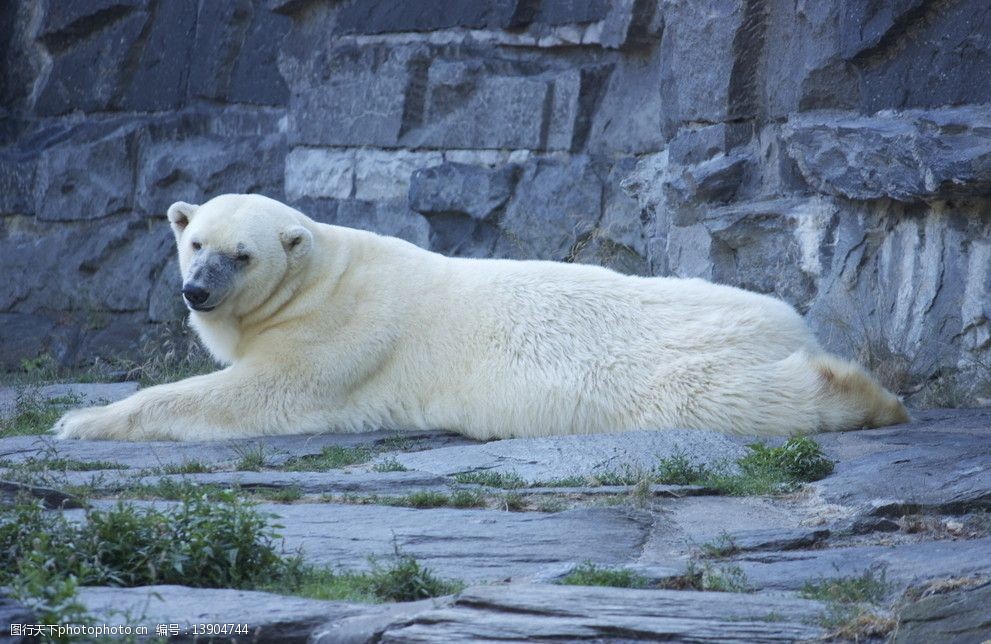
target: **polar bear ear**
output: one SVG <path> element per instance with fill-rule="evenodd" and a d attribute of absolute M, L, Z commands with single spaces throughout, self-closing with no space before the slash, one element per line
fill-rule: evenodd
<path fill-rule="evenodd" d="M 176 238 L 178 240 L 192 218 L 199 206 L 180 201 L 172 204 L 167 211 L 167 215 Z"/>
<path fill-rule="evenodd" d="M 313 242 L 313 237 L 311 232 L 306 227 L 295 225 L 287 228 L 280 232 L 280 240 L 287 254 L 288 260 L 290 267 L 298 266 L 301 261 L 308 255 L 312 248 Z"/>

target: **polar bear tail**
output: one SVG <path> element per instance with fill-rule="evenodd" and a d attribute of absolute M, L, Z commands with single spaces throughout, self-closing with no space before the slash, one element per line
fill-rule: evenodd
<path fill-rule="evenodd" d="M 820 403 L 820 431 L 838 431 L 860 428 L 874 428 L 909 422 L 910 416 L 900 399 L 881 385 L 874 377 L 857 364 L 828 354 L 820 354 L 807 358 L 819 381 L 818 399 Z"/>

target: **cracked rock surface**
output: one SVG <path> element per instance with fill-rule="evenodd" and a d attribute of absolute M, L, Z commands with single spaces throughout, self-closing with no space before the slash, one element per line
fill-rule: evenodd
<path fill-rule="evenodd" d="M 38 497 L 53 511 L 82 520 L 85 506 L 107 508 L 118 502 L 155 507 L 175 503 L 160 493 L 163 483 L 230 490 L 259 502 L 257 509 L 281 525 L 283 550 L 335 571 L 367 571 L 401 551 L 441 577 L 465 585 L 457 594 L 409 603 L 371 604 L 317 600 L 258 591 L 162 586 L 133 588 L 85 587 L 77 595 L 91 614 L 112 622 L 121 610 L 148 623 L 195 624 L 207 619 L 245 621 L 259 641 L 439 642 L 472 639 L 708 639 L 718 641 L 799 641 L 834 634 L 841 639 L 861 636 L 828 619 L 840 606 L 821 589 L 866 580 L 879 588 L 869 603 L 871 619 L 886 625 L 872 637 L 897 641 L 980 641 L 991 636 L 986 609 L 991 573 L 991 411 L 962 409 L 919 411 L 907 426 L 813 436 L 836 465 L 832 475 L 789 491 L 761 496 L 725 496 L 708 487 L 637 482 L 663 459 L 679 454 L 713 468 L 746 454 L 745 442 L 704 431 L 668 431 L 477 442 L 443 432 L 338 434 L 274 437 L 215 443 L 142 443 L 59 441 L 42 435 L 0 438 L 0 477 L 7 502 L 24 493 Z M 633 588 L 561 584 L 562 578 L 588 567 L 631 575 Z M 455 507 L 449 500 L 459 491 L 473 494 L 473 507 Z M 0 607 L 20 619 L 31 612 L 7 599 Z M 417 508 L 416 495 L 435 500 Z"/>

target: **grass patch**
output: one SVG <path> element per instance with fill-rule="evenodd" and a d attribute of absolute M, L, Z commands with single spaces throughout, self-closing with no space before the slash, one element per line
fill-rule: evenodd
<path fill-rule="evenodd" d="M 503 489 L 515 489 L 522 488 L 527 486 L 526 482 L 515 473 L 506 473 L 495 471 L 479 471 L 455 474 L 453 478 L 456 482 L 464 484 L 474 484 Z"/>
<path fill-rule="evenodd" d="M 378 472 L 404 472 L 409 470 L 394 457 L 389 457 L 375 464 L 371 467 L 372 470 Z"/>
<path fill-rule="evenodd" d="M 747 445 L 751 452 L 737 462 L 744 471 L 757 471 L 778 470 L 794 481 L 816 481 L 828 476 L 834 470 L 834 463 L 823 455 L 820 445 L 806 437 L 796 437 L 788 440 L 780 447 L 768 447 L 759 443 Z"/>
<path fill-rule="evenodd" d="M 446 494 L 432 491 L 417 491 L 395 499 L 395 505 L 420 509 L 442 507 L 448 505 L 450 499 Z"/>
<path fill-rule="evenodd" d="M 727 533 L 723 531 L 714 541 L 701 544 L 699 548 L 701 552 L 705 557 L 712 558 L 720 558 L 730 556 L 738 552 L 739 549 L 731 536 Z"/>
<path fill-rule="evenodd" d="M 824 579 L 817 582 L 807 582 L 800 591 L 800 595 L 805 598 L 842 604 L 865 603 L 877 604 L 883 599 L 889 588 L 883 572 L 876 576 L 872 571 L 868 570 L 862 576 L 833 579 Z"/>
<path fill-rule="evenodd" d="M 128 466 L 120 463 L 108 461 L 83 461 L 58 457 L 50 458 L 36 458 L 32 457 L 18 463 L 0 460 L 0 466 L 18 470 L 29 473 L 42 473 L 76 471 L 123 470 L 127 470 Z"/>
<path fill-rule="evenodd" d="M 82 403 L 78 396 L 65 396 L 48 399 L 41 397 L 37 391 L 32 389 L 21 389 L 16 396 L 12 415 L 0 418 L 0 437 L 48 434 L 55 422 L 65 413 L 66 408 Z"/>
<path fill-rule="evenodd" d="M 566 585 L 593 586 L 602 586 L 624 588 L 647 588 L 647 579 L 629 570 L 600 567 L 589 561 L 586 561 L 561 579 L 558 583 Z"/>
<path fill-rule="evenodd" d="M 314 455 L 298 457 L 287 464 L 285 468 L 288 471 L 325 471 L 368 462 L 374 456 L 374 452 L 366 446 L 350 447 L 330 446 L 324 448 L 319 455 Z"/>
<path fill-rule="evenodd" d="M 81 523 L 72 522 L 59 513 L 45 512 L 39 503 L 26 501 L 0 510 L 0 585 L 15 583 L 20 576 L 51 579 L 68 579 L 79 585 L 108 585 L 128 587 L 155 584 L 180 584 L 199 587 L 248 587 L 280 572 L 283 561 L 274 547 L 278 536 L 267 523 L 267 517 L 260 515 L 233 494 L 229 493 L 218 502 L 205 496 L 187 495 L 178 505 L 164 509 L 138 508 L 121 503 L 108 510 L 86 510 L 86 520 Z"/>
<path fill-rule="evenodd" d="M 487 504 L 484 494 L 480 491 L 476 490 L 458 489 L 451 493 L 448 504 L 452 507 L 457 508 L 484 508 Z"/>
<path fill-rule="evenodd" d="M 413 557 L 402 553 L 397 548 L 394 559 L 387 565 L 373 559 L 371 572 L 335 572 L 329 569 L 305 565 L 300 559 L 294 559 L 289 569 L 276 579 L 259 588 L 267 591 L 324 600 L 370 602 L 389 602 L 412 601 L 456 593 L 464 587 L 461 583 L 439 578 L 430 569 L 423 566 Z"/>
<path fill-rule="evenodd" d="M 75 597 L 78 586 L 88 585 L 130 587 L 156 584 L 174 584 L 210 588 L 262 589 L 313 597 L 367 601 L 408 601 L 457 592 L 461 584 L 440 579 L 410 556 L 399 554 L 387 565 L 374 562 L 370 573 L 337 573 L 304 564 L 300 557 L 285 557 L 279 548 L 278 526 L 230 491 L 215 496 L 196 490 L 168 508 L 140 508 L 120 503 L 107 510 L 87 509 L 85 522 L 70 521 L 62 513 L 45 511 L 39 501 L 23 497 L 14 504 L 0 507 L 0 587 L 7 586 L 14 597 L 33 609 L 43 624 L 86 623 L 87 615 Z"/>
<path fill-rule="evenodd" d="M 736 461 L 736 471 L 726 467 L 711 468 L 698 464 L 692 464 L 684 454 L 677 454 L 667 459 L 662 459 L 655 475 L 655 482 L 660 483 L 702 486 L 712 488 L 720 493 L 735 496 L 764 495 L 791 491 L 801 483 L 819 480 L 833 471 L 834 463 L 822 454 L 821 446 L 805 436 L 788 439 L 782 446 L 771 447 L 758 443 L 748 445 L 748 453 Z"/>
<path fill-rule="evenodd" d="M 303 493 L 301 489 L 295 486 L 274 488 L 266 487 L 257 487 L 246 490 L 250 497 L 256 500 L 280 503 L 292 503 L 299 500 L 303 497 Z"/>
<path fill-rule="evenodd" d="M 264 443 L 247 443 L 237 445 L 232 448 L 239 457 L 239 461 L 234 468 L 239 471 L 259 471 L 266 465 L 266 453 Z"/>
<path fill-rule="evenodd" d="M 526 510 L 526 502 L 524 497 L 520 494 L 516 492 L 510 491 L 501 497 L 500 502 L 501 505 L 504 510 L 512 512 L 518 512 Z"/>
<path fill-rule="evenodd" d="M 182 463 L 165 465 L 160 468 L 160 472 L 165 475 L 197 474 L 202 473 L 209 473 L 213 471 L 211 466 L 195 461 L 186 461 Z"/>
<path fill-rule="evenodd" d="M 694 485 L 708 477 L 709 473 L 706 467 L 701 464 L 695 464 L 682 452 L 677 452 L 672 456 L 661 461 L 656 473 L 657 481 L 672 485 Z"/>
<path fill-rule="evenodd" d="M 479 491 L 473 490 L 456 490 L 449 495 L 441 492 L 425 490 L 401 496 L 355 495 L 345 495 L 335 500 L 339 502 L 361 505 L 375 504 L 422 509 L 443 507 L 466 508 L 475 508 L 486 507 L 487 503 L 485 495 Z M 332 497 L 329 501 L 335 501 Z"/>
<path fill-rule="evenodd" d="M 154 484 L 134 485 L 126 485 L 119 490 L 119 498 L 134 500 L 165 500 L 180 501 L 193 496 L 202 497 L 210 501 L 222 501 L 234 494 L 233 490 L 214 484 L 199 484 L 187 480 L 161 479 Z"/>
<path fill-rule="evenodd" d="M 826 608 L 820 618 L 821 625 L 830 630 L 830 637 L 858 641 L 867 637 L 882 637 L 894 627 L 895 623 L 889 616 L 878 614 L 876 609 L 890 588 L 883 571 L 876 575 L 873 571 L 868 570 L 860 576 L 821 580 L 817 582 L 807 582 L 800 591 L 800 596 L 825 602 Z"/>
<path fill-rule="evenodd" d="M 628 468 L 621 471 L 601 472 L 585 477 L 569 477 L 529 484 L 516 474 L 490 471 L 460 473 L 453 476 L 455 482 L 511 490 L 536 487 L 633 486 L 633 500 L 642 505 L 650 498 L 650 484 L 693 485 L 711 488 L 720 493 L 734 496 L 763 495 L 792 491 L 801 483 L 819 480 L 832 472 L 834 465 L 824 454 L 816 442 L 806 437 L 795 437 L 775 448 L 756 443 L 747 446 L 748 452 L 736 461 L 735 466 L 721 465 L 712 467 L 696 463 L 683 453 L 677 453 L 660 461 L 654 470 L 638 471 Z"/>
<path fill-rule="evenodd" d="M 752 591 L 745 574 L 740 567 L 735 565 L 715 566 L 709 563 L 700 564 L 693 560 L 688 563 L 683 574 L 661 585 L 666 588 L 682 590 L 692 590 L 743 593 Z"/>

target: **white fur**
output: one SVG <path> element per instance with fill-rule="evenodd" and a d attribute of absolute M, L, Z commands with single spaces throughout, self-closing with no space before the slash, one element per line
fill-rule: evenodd
<path fill-rule="evenodd" d="M 854 364 L 824 354 L 800 316 L 790 306 L 774 298 L 699 280 L 623 276 L 601 267 L 547 262 L 445 258 L 395 238 L 317 223 L 281 203 L 256 195 L 223 195 L 199 207 L 179 203 L 170 210 L 184 276 L 191 260 L 187 241 L 194 235 L 211 248 L 228 249 L 239 243 L 250 247 L 254 258 L 231 295 L 212 313 L 191 313 L 192 323 L 211 352 L 229 367 L 217 372 L 143 390 L 122 402 L 68 413 L 55 427 L 61 437 L 193 440 L 304 432 L 354 432 L 378 428 L 445 428 L 479 439 L 648 429 L 705 428 L 741 434 L 786 435 L 888 424 L 908 418 L 899 401 Z M 290 248 L 285 242 L 286 231 L 303 229 L 303 242 Z"/>

